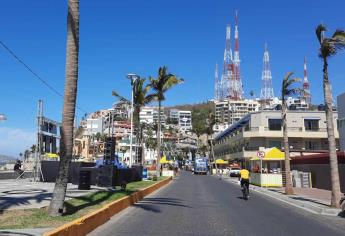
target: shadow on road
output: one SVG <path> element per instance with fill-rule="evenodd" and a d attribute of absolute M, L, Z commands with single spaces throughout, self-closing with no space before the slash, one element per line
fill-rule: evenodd
<path fill-rule="evenodd" d="M 132 206 L 135 207 L 140 208 L 145 210 L 150 211 L 157 213 L 160 213 L 161 211 L 159 205 L 163 205 L 180 207 L 187 208 L 193 208 L 193 207 L 183 204 L 181 200 L 180 199 L 172 198 L 144 198 L 143 200 L 138 203 Z"/>
<path fill-rule="evenodd" d="M 241 196 L 242 197 L 236 197 L 239 199 L 243 200 L 248 201 L 248 199 L 246 199 Z"/>

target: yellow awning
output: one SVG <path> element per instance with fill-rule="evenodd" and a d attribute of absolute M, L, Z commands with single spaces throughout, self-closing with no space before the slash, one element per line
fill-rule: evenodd
<path fill-rule="evenodd" d="M 278 148 L 274 147 L 273 148 L 265 149 L 267 150 L 263 151 L 265 154 L 264 158 L 261 160 L 266 161 L 276 161 L 285 160 L 285 153 L 279 150 Z M 252 161 L 256 161 L 261 159 L 257 156 L 250 159 Z"/>
<path fill-rule="evenodd" d="M 45 153 L 46 156 L 50 158 L 59 158 L 59 155 L 58 155 L 54 153 Z"/>
<path fill-rule="evenodd" d="M 222 160 L 223 159 L 218 159 L 214 162 L 217 164 L 228 164 L 228 161 Z"/>
<path fill-rule="evenodd" d="M 167 161 L 166 156 L 163 156 L 160 161 L 160 164 L 171 164 L 174 162 L 172 160 L 168 160 Z"/>

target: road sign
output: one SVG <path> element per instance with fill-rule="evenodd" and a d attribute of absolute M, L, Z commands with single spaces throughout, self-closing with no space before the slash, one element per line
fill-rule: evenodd
<path fill-rule="evenodd" d="M 257 157 L 261 159 L 265 157 L 265 152 L 262 151 L 258 151 L 257 153 Z"/>

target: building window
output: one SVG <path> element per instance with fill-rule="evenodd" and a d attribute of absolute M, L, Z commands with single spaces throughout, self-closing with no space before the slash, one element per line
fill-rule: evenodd
<path fill-rule="evenodd" d="M 282 125 L 282 120 L 280 119 L 268 119 L 268 126 L 269 130 L 279 130 L 280 132 Z"/>
<path fill-rule="evenodd" d="M 305 130 L 308 131 L 318 131 L 319 129 L 319 120 L 315 119 L 306 119 L 304 120 Z"/>
<path fill-rule="evenodd" d="M 282 147 L 281 142 L 282 141 L 276 140 L 269 140 L 268 143 L 268 148 L 270 148 L 275 147 L 280 149 Z"/>

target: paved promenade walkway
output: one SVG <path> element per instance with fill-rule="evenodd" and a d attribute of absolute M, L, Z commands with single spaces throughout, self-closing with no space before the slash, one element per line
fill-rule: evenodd
<path fill-rule="evenodd" d="M 18 180 L 12 179 L 6 180 L 0 180 L 0 211 L 5 210 L 16 209 L 39 208 L 49 205 L 52 193 L 54 187 L 54 183 L 34 182 L 30 182 L 30 179 L 22 179 Z M 67 199 L 74 197 L 81 196 L 102 189 L 104 189 L 93 186 L 91 190 L 79 190 L 77 185 L 68 184 Z"/>

